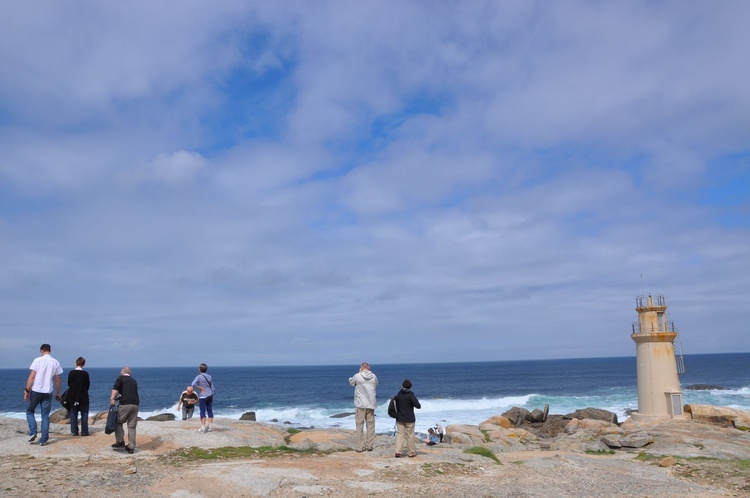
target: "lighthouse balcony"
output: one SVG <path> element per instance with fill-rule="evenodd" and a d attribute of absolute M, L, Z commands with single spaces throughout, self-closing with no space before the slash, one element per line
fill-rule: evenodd
<path fill-rule="evenodd" d="M 665 322 L 641 324 L 640 322 L 632 322 L 632 334 L 653 334 L 673 332 L 676 334 L 677 330 L 673 321 L 663 321 Z"/>

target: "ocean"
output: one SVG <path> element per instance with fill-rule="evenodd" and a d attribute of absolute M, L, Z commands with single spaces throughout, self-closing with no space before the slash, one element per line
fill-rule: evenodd
<path fill-rule="evenodd" d="M 371 365 L 372 371 L 379 377 L 376 431 L 380 433 L 393 431 L 393 420 L 387 416 L 387 400 L 398 391 L 403 380 L 408 377 L 423 408 L 417 411 L 417 432 L 424 433 L 434 424 L 477 424 L 514 406 L 540 410 L 548 403 L 552 414 L 564 414 L 586 407 L 602 408 L 615 413 L 624 421 L 626 410 L 637 408 L 637 385 L 635 357 L 602 358 L 521 361 Z M 290 427 L 354 428 L 354 416 L 332 417 L 344 413 L 353 413 L 353 389 L 347 380 L 358 371 L 358 365 L 271 367 L 213 367 L 209 367 L 217 392 L 214 404 L 214 416 L 238 419 L 245 412 L 254 411 L 258 421 L 285 424 Z M 686 373 L 680 376 L 684 403 L 712 404 L 750 410 L 750 353 L 685 355 Z M 173 368 L 133 368 L 133 376 L 139 384 L 141 418 L 170 411 L 179 417 L 176 408 L 179 395 L 198 373 L 197 366 Z M 26 418 L 22 393 L 28 369 L 0 369 L 0 384 L 6 388 L 6 395 L 0 398 L 0 417 Z M 119 368 L 87 368 L 91 378 L 91 412 L 106 411 L 113 382 L 119 374 Z M 63 385 L 67 382 L 67 368 L 62 377 Z"/>

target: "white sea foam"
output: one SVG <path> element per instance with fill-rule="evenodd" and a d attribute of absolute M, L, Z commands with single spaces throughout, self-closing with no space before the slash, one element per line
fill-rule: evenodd
<path fill-rule="evenodd" d="M 626 418 L 626 410 L 637 408 L 637 393 L 632 390 L 616 390 L 607 395 L 571 396 L 558 396 L 531 394 L 493 398 L 487 397 L 472 399 L 426 398 L 420 400 L 422 408 L 415 411 L 417 422 L 416 431 L 423 434 L 436 423 L 443 425 L 456 424 L 476 425 L 493 416 L 501 414 L 514 406 L 526 408 L 530 411 L 543 408 L 548 403 L 550 414 L 565 414 L 587 407 L 601 408 L 616 413 L 621 421 Z M 238 420 L 245 412 L 255 411 L 257 421 L 284 424 L 294 427 L 341 428 L 354 429 L 354 407 L 349 402 L 331 407 L 308 406 L 246 407 L 234 406 L 214 409 L 214 416 Z M 750 387 L 729 390 L 683 391 L 683 403 L 709 404 L 750 410 Z M 387 416 L 387 397 L 380 397 L 380 404 L 376 410 L 378 433 L 393 431 L 394 420 Z M 181 415 L 175 403 L 160 409 L 139 412 L 139 416 L 145 418 L 164 413 L 173 413 L 178 419 Z M 25 420 L 25 412 L 3 412 L 0 416 Z M 197 406 L 193 419 L 199 418 Z M 333 417 L 333 415 L 349 414 L 342 417 Z M 92 415 L 100 411 L 91 409 Z"/>

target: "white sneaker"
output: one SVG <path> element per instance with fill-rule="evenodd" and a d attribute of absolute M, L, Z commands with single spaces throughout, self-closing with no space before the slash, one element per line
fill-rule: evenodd
<path fill-rule="evenodd" d="M 202 426 L 196 430 L 198 431 L 196 432 L 205 432 L 204 429 L 204 427 Z"/>
<path fill-rule="evenodd" d="M 212 430 L 212 425 L 209 425 L 207 429 L 207 431 L 212 431 L 213 429 Z"/>

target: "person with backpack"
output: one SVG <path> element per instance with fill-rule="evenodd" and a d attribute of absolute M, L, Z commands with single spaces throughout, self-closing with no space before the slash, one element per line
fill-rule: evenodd
<path fill-rule="evenodd" d="M 355 421 L 356 425 L 357 441 L 355 451 L 360 452 L 373 450 L 373 445 L 375 438 L 375 416 L 374 411 L 377 406 L 376 397 L 376 388 L 378 384 L 378 380 L 375 374 L 371 372 L 369 363 L 365 362 L 360 365 L 359 372 L 349 379 L 349 384 L 355 387 L 354 400 L 356 411 Z M 364 436 L 364 428 L 366 422 L 367 432 L 366 439 Z"/>
<path fill-rule="evenodd" d="M 409 458 L 416 456 L 416 445 L 414 435 L 415 424 L 416 420 L 414 412 L 414 408 L 420 409 L 421 405 L 414 393 L 411 390 L 412 385 L 411 380 L 407 379 L 403 381 L 401 391 L 394 397 L 395 401 L 397 414 L 396 419 L 398 433 L 397 437 L 395 457 L 398 458 L 402 457 L 402 452 L 405 441 Z"/>

